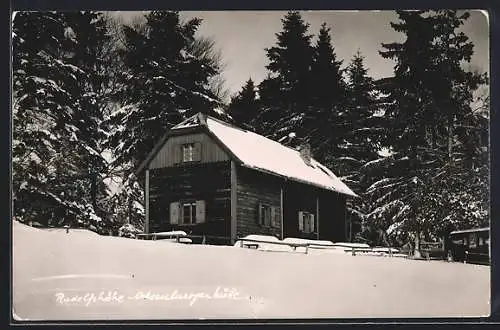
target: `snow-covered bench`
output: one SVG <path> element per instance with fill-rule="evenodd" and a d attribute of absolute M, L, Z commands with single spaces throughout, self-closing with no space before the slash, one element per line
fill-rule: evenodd
<path fill-rule="evenodd" d="M 179 243 L 192 243 L 192 241 L 188 236 L 187 238 L 187 233 L 183 231 L 168 231 L 166 232 L 158 232 L 147 234 L 137 234 L 136 237 L 139 238 L 148 238 L 152 240 L 156 240 L 161 239 L 171 241 L 175 241 Z"/>
<path fill-rule="evenodd" d="M 292 251 L 297 251 L 298 247 L 304 247 L 304 253 L 307 254 L 308 252 L 308 244 L 300 242 L 289 242 L 282 241 L 277 238 L 273 236 L 259 235 L 249 235 L 237 239 L 235 246 L 258 249 L 262 247 L 269 247 L 269 245 L 279 247 L 288 247 L 292 249 Z M 282 251 L 284 250 L 271 248 L 270 251 Z"/>
<path fill-rule="evenodd" d="M 311 247 L 320 247 L 318 248 L 325 247 L 330 247 L 334 246 L 334 243 L 330 241 L 320 240 L 316 240 L 306 239 L 300 238 L 288 237 L 284 239 L 283 238 L 283 242 L 295 244 L 308 244 L 310 248 Z"/>
<path fill-rule="evenodd" d="M 153 240 L 164 239 L 162 240 L 174 241 L 178 243 L 185 243 L 189 244 L 193 242 L 192 241 L 191 239 L 187 237 L 187 233 L 183 231 L 166 231 L 168 232 L 163 232 L 153 233 Z"/>
<path fill-rule="evenodd" d="M 356 255 L 356 253 L 362 253 L 366 255 L 385 256 L 390 256 L 390 257 L 394 256 L 401 257 L 406 255 L 401 254 L 399 249 L 394 248 L 390 247 L 370 247 L 369 245 L 362 243 L 348 243 L 340 242 L 333 245 L 342 249 L 347 253 L 352 253 L 352 255 Z"/>

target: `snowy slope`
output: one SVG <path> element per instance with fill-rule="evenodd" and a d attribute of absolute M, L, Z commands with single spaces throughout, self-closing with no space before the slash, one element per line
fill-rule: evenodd
<path fill-rule="evenodd" d="M 488 315 L 489 311 L 489 267 L 430 261 L 412 261 L 399 258 L 386 258 L 332 254 L 307 254 L 279 252 L 266 252 L 227 246 L 184 245 L 159 241 L 147 241 L 101 236 L 85 231 L 44 230 L 31 228 L 16 222 L 13 229 L 13 310 L 20 319 L 75 320 L 106 319 L 295 318 L 466 316 Z"/>

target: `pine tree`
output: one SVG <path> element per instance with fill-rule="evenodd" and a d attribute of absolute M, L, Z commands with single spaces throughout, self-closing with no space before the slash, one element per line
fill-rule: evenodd
<path fill-rule="evenodd" d="M 373 181 L 367 191 L 373 204 L 369 219 L 380 226 L 389 228 L 389 232 L 413 232 L 418 245 L 421 233 L 435 237 L 442 228 L 460 227 L 468 220 L 462 215 L 467 213 L 464 205 L 475 205 L 467 200 L 483 200 L 487 194 L 462 194 L 459 187 L 470 186 L 478 187 L 474 175 L 470 175 L 471 166 L 464 160 L 478 159 L 472 150 L 479 149 L 476 143 L 464 137 L 474 133 L 464 125 L 472 115 L 471 106 L 473 91 L 485 81 L 484 76 L 464 71 L 459 63 L 470 61 L 474 46 L 463 33 L 458 33 L 457 29 L 468 17 L 468 13 L 458 16 L 456 11 L 447 10 L 434 12 L 412 11 L 397 11 L 401 22 L 391 24 L 394 29 L 407 35 L 403 43 L 383 44 L 382 56 L 396 60 L 395 77 L 389 80 L 387 92 L 389 96 L 386 111 L 392 122 L 391 145 L 392 155 L 372 162 L 365 167 L 367 176 Z M 447 208 L 446 214 L 436 211 L 454 199 L 460 208 Z M 439 180 L 449 180 L 447 185 Z M 484 211 L 476 211 L 484 217 Z M 475 204 L 485 204 L 479 201 Z"/>
<path fill-rule="evenodd" d="M 84 76 L 78 80 L 78 90 L 80 95 L 77 105 L 77 111 L 74 119 L 77 130 L 76 135 L 81 147 L 78 151 L 81 159 L 79 161 L 82 165 L 82 179 L 88 181 L 89 197 L 93 212 L 101 216 L 106 216 L 105 211 L 100 206 L 100 201 L 106 196 L 101 178 L 107 170 L 107 164 L 102 155 L 104 148 L 104 143 L 107 138 L 107 128 L 105 122 L 105 116 L 108 110 L 110 93 L 109 88 L 111 77 L 108 76 L 109 68 L 112 64 L 111 55 L 105 47 L 110 43 L 106 18 L 102 14 L 93 12 L 80 12 L 78 13 L 65 13 L 65 18 L 74 34 L 73 55 L 70 60 L 71 64 L 81 69 Z"/>
<path fill-rule="evenodd" d="M 238 93 L 238 94 L 231 98 L 231 101 L 229 105 L 228 110 L 229 115 L 233 118 L 237 125 L 252 128 L 254 119 L 258 112 L 257 92 L 256 87 L 252 79 L 251 78 L 246 81 L 246 83 Z"/>
<path fill-rule="evenodd" d="M 193 55 L 192 51 L 195 44 L 195 33 L 201 21 L 197 18 L 181 23 L 177 12 L 153 11 L 146 15 L 145 29 L 137 30 L 128 26 L 124 26 L 125 46 L 122 56 L 127 69 L 124 75 L 123 88 L 121 94 L 122 107 L 114 114 L 112 122 L 118 128 L 111 141 L 118 164 L 127 165 L 128 174 L 143 160 L 166 130 L 183 119 L 197 112 L 211 112 L 221 104 L 209 89 L 209 78 L 217 74 L 218 69 L 209 57 Z"/>
<path fill-rule="evenodd" d="M 64 179 L 56 176 L 56 158 L 64 143 L 62 139 L 65 134 L 64 122 L 72 116 L 72 96 L 63 86 L 65 77 L 68 73 L 68 67 L 59 60 L 62 52 L 62 42 L 65 38 L 63 20 L 54 13 L 38 14 L 21 12 L 16 14 L 13 29 L 13 90 L 14 94 L 13 119 L 13 176 L 14 212 L 16 217 L 48 225 L 51 220 L 53 210 L 64 210 L 63 203 L 59 197 L 60 183 L 55 181 Z"/>
<path fill-rule="evenodd" d="M 338 60 L 331 40 L 330 29 L 324 22 L 319 30 L 318 39 L 314 47 L 313 60 L 311 67 L 311 76 L 309 85 L 311 88 L 310 94 L 315 103 L 324 107 L 329 107 L 342 101 L 345 96 L 346 87 L 343 78 L 343 70 L 341 69 L 342 61 Z"/>
<path fill-rule="evenodd" d="M 348 77 L 343 106 L 342 116 L 338 116 L 340 125 L 343 129 L 341 139 L 337 142 L 336 149 L 330 159 L 332 166 L 345 183 L 358 194 L 362 196 L 367 187 L 365 178 L 362 172 L 363 165 L 379 157 L 378 153 L 382 148 L 382 141 L 385 134 L 382 117 L 378 112 L 379 102 L 377 93 L 373 79 L 368 74 L 363 62 L 364 58 L 358 50 L 345 71 Z M 369 207 L 364 198 L 348 201 L 348 217 L 353 225 L 352 231 L 359 232 L 364 221 Z"/>
<path fill-rule="evenodd" d="M 291 132 L 301 129 L 307 108 L 310 104 L 309 87 L 310 68 L 312 61 L 313 49 L 311 45 L 312 36 L 307 34 L 309 24 L 304 22 L 299 12 L 289 11 L 282 20 L 283 30 L 276 34 L 277 42 L 275 46 L 266 49 L 269 63 L 266 67 L 270 75 L 259 84 L 259 95 L 263 108 L 259 117 L 258 126 L 262 127 L 262 132 L 269 137 L 277 139 L 287 135 Z M 296 133 L 303 136 L 302 132 Z"/>
<path fill-rule="evenodd" d="M 394 118 L 391 138 L 395 148 L 413 157 L 416 151 L 416 147 L 425 143 L 425 134 L 426 120 L 431 126 L 436 122 L 434 117 L 437 112 L 432 107 L 430 86 L 434 84 L 428 72 L 432 62 L 432 44 L 434 36 L 434 22 L 432 18 L 424 15 L 425 11 L 398 11 L 400 23 L 390 22 L 393 29 L 406 35 L 406 39 L 403 43 L 381 44 L 387 50 L 379 52 L 383 57 L 394 59 L 396 63 L 393 82 L 389 87 L 389 92 L 393 100 L 397 102 L 386 110 L 386 114 Z M 423 116 L 424 111 L 434 114 L 428 117 Z"/>
<path fill-rule="evenodd" d="M 344 140 L 348 143 L 343 145 L 339 154 L 342 155 L 348 153 L 348 156 L 357 159 L 360 163 L 365 163 L 378 157 L 378 152 L 383 146 L 383 142 L 386 131 L 384 128 L 384 121 L 380 111 L 379 96 L 373 79 L 368 75 L 368 71 L 364 65 L 364 56 L 358 51 L 354 56 L 347 69 L 347 73 L 348 83 L 346 93 L 347 99 L 344 106 L 345 112 L 344 119 L 348 127 Z"/>
<path fill-rule="evenodd" d="M 17 14 L 13 26 L 14 100 L 14 178 L 15 212 L 16 216 L 48 225 L 58 225 L 64 223 L 76 223 L 83 225 L 97 224 L 101 219 L 96 215 L 97 181 L 86 171 L 89 167 L 97 172 L 103 167 L 102 157 L 96 149 L 101 138 L 98 132 L 98 126 L 102 120 L 98 85 L 103 82 L 102 76 L 95 52 L 105 40 L 106 27 L 100 24 L 100 14 L 84 13 L 46 13 L 22 12 Z"/>
<path fill-rule="evenodd" d="M 278 44 L 266 50 L 269 63 L 266 68 L 278 78 L 287 102 L 293 102 L 300 103 L 307 95 L 309 73 L 311 64 L 313 51 L 311 45 L 311 40 L 312 36 L 307 34 L 309 24 L 304 22 L 299 12 L 295 11 L 289 11 L 282 20 L 283 26 L 283 31 L 276 34 Z"/>
<path fill-rule="evenodd" d="M 346 126 L 345 110 L 347 87 L 343 78 L 342 61 L 337 60 L 334 48 L 331 41 L 330 30 L 324 22 L 319 31 L 318 38 L 313 50 L 313 60 L 309 80 L 311 103 L 304 124 L 308 131 L 307 135 L 311 135 L 310 142 L 314 151 L 315 156 L 321 161 L 326 162 L 330 165 L 334 155 L 339 156 L 337 146 L 341 144 L 344 137 L 348 130 Z"/>

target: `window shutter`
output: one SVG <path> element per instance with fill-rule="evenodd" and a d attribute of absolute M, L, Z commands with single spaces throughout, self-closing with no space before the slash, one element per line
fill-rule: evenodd
<path fill-rule="evenodd" d="M 273 205 L 270 209 L 270 214 L 271 220 L 270 218 L 271 226 L 272 227 L 276 227 L 276 220 L 275 222 L 276 214 L 276 209 Z"/>
<path fill-rule="evenodd" d="M 262 225 L 263 225 L 263 206 L 262 204 L 258 204 L 258 209 L 257 224 Z"/>
<path fill-rule="evenodd" d="M 298 221 L 299 231 L 303 231 L 304 229 L 304 221 L 303 212 L 301 211 L 299 211 L 298 216 Z"/>
<path fill-rule="evenodd" d="M 178 202 L 171 202 L 170 205 L 170 224 L 177 224 L 179 223 L 180 207 L 180 203 Z"/>
<path fill-rule="evenodd" d="M 174 160 L 174 164 L 178 164 L 182 162 L 183 158 L 183 146 L 181 145 L 175 145 L 174 148 L 174 154 L 173 156 Z"/>
<path fill-rule="evenodd" d="M 205 213 L 206 215 L 205 208 L 205 201 L 203 200 L 200 200 L 196 201 L 196 223 L 204 223 L 205 221 Z"/>
<path fill-rule="evenodd" d="M 311 221 L 310 226 L 310 230 L 313 234 L 315 231 L 315 217 L 312 213 L 310 216 Z"/>
<path fill-rule="evenodd" d="M 202 145 L 200 142 L 196 142 L 194 145 L 194 161 L 201 161 Z"/>

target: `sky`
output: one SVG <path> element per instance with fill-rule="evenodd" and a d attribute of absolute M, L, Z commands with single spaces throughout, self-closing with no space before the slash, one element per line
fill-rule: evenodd
<path fill-rule="evenodd" d="M 249 78 L 258 83 L 268 74 L 265 67 L 267 63 L 265 48 L 274 46 L 277 40 L 275 34 L 282 31 L 282 19 L 286 11 L 186 11 L 180 13 L 182 19 L 197 17 L 203 20 L 197 32 L 201 36 L 210 37 L 214 39 L 217 48 L 221 51 L 225 65 L 224 74 L 226 86 L 232 94 L 236 93 Z M 394 64 L 392 60 L 382 58 L 377 51 L 382 50 L 381 43 L 388 43 L 398 41 L 402 41 L 404 36 L 391 28 L 390 23 L 398 20 L 395 11 L 301 11 L 302 16 L 305 21 L 310 24 L 309 34 L 317 35 L 321 25 L 324 21 L 331 29 L 332 42 L 338 59 L 343 60 L 343 67 L 347 66 L 355 53 L 358 49 L 365 57 L 365 66 L 369 69 L 369 73 L 374 79 L 390 76 L 393 70 Z M 471 16 L 461 28 L 474 44 L 475 53 L 471 62 L 471 68 L 485 72 L 489 72 L 489 31 L 488 18 L 480 11 L 470 11 Z M 117 15 L 123 17 L 125 21 L 131 20 L 134 16 L 141 15 L 141 12 L 118 12 Z"/>

